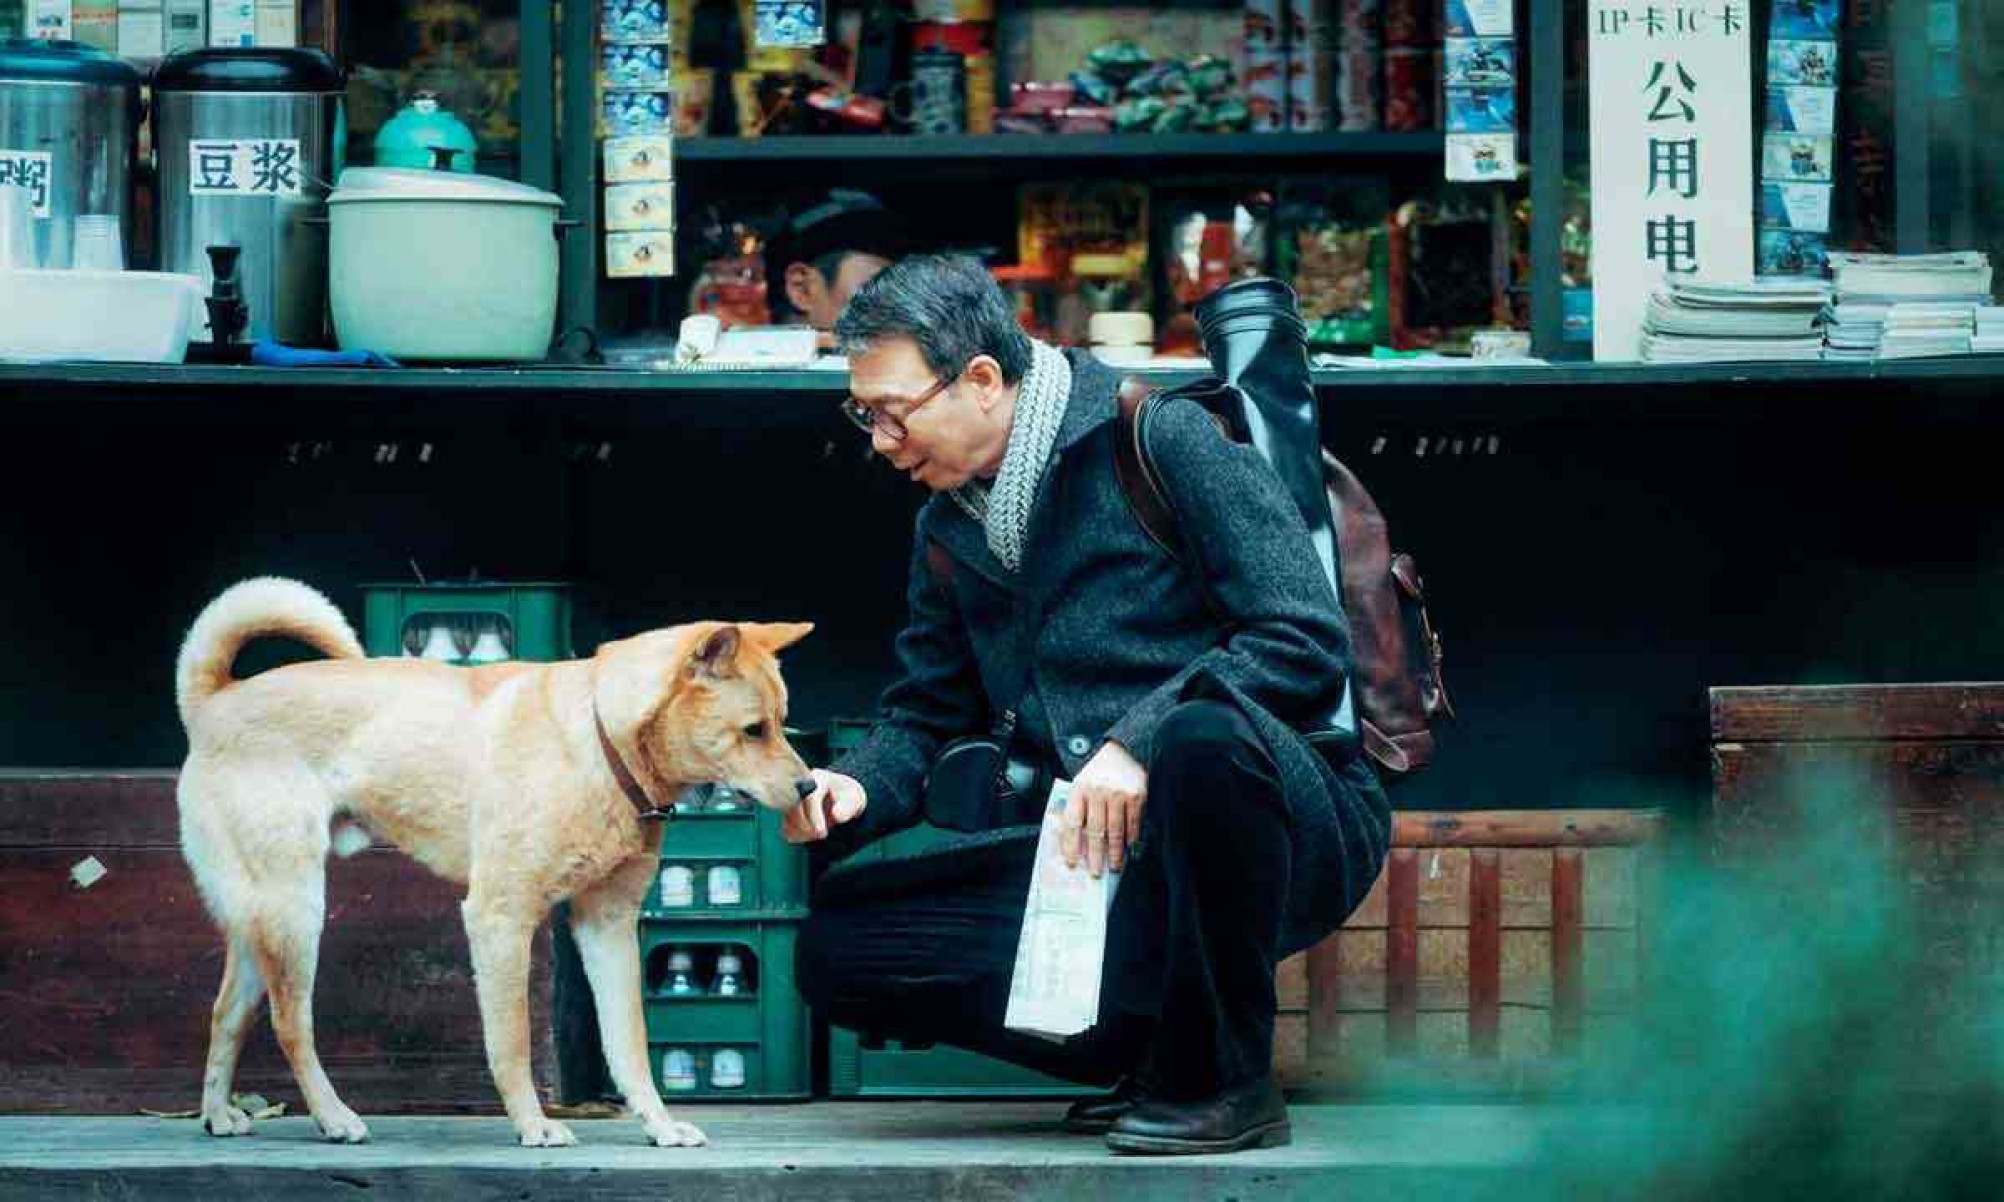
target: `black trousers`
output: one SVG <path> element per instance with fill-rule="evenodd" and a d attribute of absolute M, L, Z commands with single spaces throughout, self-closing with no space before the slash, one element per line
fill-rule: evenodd
<path fill-rule="evenodd" d="M 1238 709 L 1215 701 L 1189 701 L 1172 710 L 1161 728 L 1148 771 L 1143 827 L 1112 908 L 1100 1025 L 1062 1044 L 1009 1031 L 1002 1026 L 1035 844 L 1035 831 L 966 861 L 966 870 L 919 887 L 870 888 L 870 864 L 841 870 L 825 879 L 798 945 L 797 976 L 804 993 L 831 1022 L 871 1036 L 956 1045 L 1078 1082 L 1102 1086 L 1131 1073 L 1161 1097 L 1193 1100 L 1265 1075 L 1271 1062 L 1275 1006 L 1274 969 L 1289 878 L 1290 825 L 1276 770 L 1253 729 Z"/>

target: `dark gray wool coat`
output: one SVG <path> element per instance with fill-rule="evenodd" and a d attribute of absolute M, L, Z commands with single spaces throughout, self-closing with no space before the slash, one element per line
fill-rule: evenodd
<path fill-rule="evenodd" d="M 1074 387 L 1031 517 L 1021 573 L 1012 576 L 988 550 L 983 529 L 947 495 L 934 496 L 919 512 L 908 587 L 909 618 L 895 645 L 902 675 L 884 694 L 880 719 L 864 742 L 833 766 L 864 784 L 869 805 L 848 839 L 867 839 L 918 821 L 925 779 L 936 753 L 953 738 L 990 731 L 1002 710 L 1036 708 L 1047 721 L 1065 777 L 1074 777 L 1107 739 L 1118 740 L 1145 766 L 1166 713 L 1190 692 L 1232 701 L 1246 713 L 1276 762 L 1291 812 L 1294 859 L 1283 871 L 1290 886 L 1282 954 L 1306 947 L 1340 924 L 1364 897 L 1387 855 L 1391 824 L 1385 795 L 1364 758 L 1334 768 L 1291 727 L 1332 709 L 1350 665 L 1349 626 L 1312 549 L 1306 526 L 1267 461 L 1252 447 L 1229 442 L 1194 403 L 1170 406 L 1150 423 L 1151 448 L 1198 569 L 1185 566 L 1151 541 L 1129 508 L 1113 469 L 1119 374 L 1082 353 L 1070 351 Z M 937 543 L 954 561 L 944 579 L 928 563 L 928 544 Z"/>

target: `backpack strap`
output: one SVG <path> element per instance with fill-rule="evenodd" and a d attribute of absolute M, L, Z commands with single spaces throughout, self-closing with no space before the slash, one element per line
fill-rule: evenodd
<path fill-rule="evenodd" d="M 1118 414 L 1115 441 L 1115 471 L 1120 488 L 1144 532 L 1173 557 L 1180 558 L 1175 519 L 1142 440 L 1142 411 L 1154 397 L 1154 391 L 1138 377 L 1130 375 L 1122 378 L 1117 392 Z"/>
<path fill-rule="evenodd" d="M 1187 558 L 1177 521 L 1145 437 L 1147 419 L 1161 401 L 1174 397 L 1193 399 L 1188 392 L 1154 390 L 1137 376 L 1124 376 L 1117 391 L 1118 412 L 1115 440 L 1115 473 L 1121 489 L 1144 532 L 1171 557 L 1179 560 Z M 1211 407 L 1200 403 L 1200 407 L 1226 441 L 1235 441 L 1230 422 Z"/>

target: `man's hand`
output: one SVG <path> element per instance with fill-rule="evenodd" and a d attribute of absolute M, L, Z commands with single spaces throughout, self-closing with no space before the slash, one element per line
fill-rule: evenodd
<path fill-rule="evenodd" d="M 1140 836 L 1146 789 L 1146 769 L 1119 743 L 1107 742 L 1075 777 L 1066 805 L 1060 847 L 1068 866 L 1076 868 L 1083 857 L 1090 875 L 1096 879 L 1108 868 L 1118 872 L 1124 867 L 1128 847 Z"/>
<path fill-rule="evenodd" d="M 811 769 L 810 774 L 818 786 L 814 792 L 785 814 L 782 824 L 783 837 L 790 843 L 800 844 L 824 840 L 833 826 L 851 821 L 866 809 L 867 799 L 863 786 L 853 778 L 821 769 Z"/>

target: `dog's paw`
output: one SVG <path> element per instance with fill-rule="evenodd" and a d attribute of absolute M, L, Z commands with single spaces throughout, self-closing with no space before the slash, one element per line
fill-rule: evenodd
<path fill-rule="evenodd" d="M 252 1128 L 252 1120 L 247 1112 L 234 1106 L 225 1105 L 211 1110 L 203 1116 L 203 1125 L 208 1134 L 218 1137 L 228 1137 L 250 1135 Z"/>
<path fill-rule="evenodd" d="M 701 1130 L 691 1124 L 672 1120 L 665 1117 L 647 1123 L 648 1134 L 653 1144 L 659 1147 L 701 1147 L 707 1145 L 707 1138 Z"/>
<path fill-rule="evenodd" d="M 365 1143 L 369 1137 L 369 1132 L 364 1122 L 353 1112 L 344 1106 L 335 1111 L 315 1116 L 318 1125 L 323 1137 L 330 1142 L 353 1144 Z"/>
<path fill-rule="evenodd" d="M 563 1122 L 540 1116 L 526 1124 L 518 1127 L 520 1144 L 524 1147 L 565 1147 L 577 1145 L 577 1138 Z"/>

